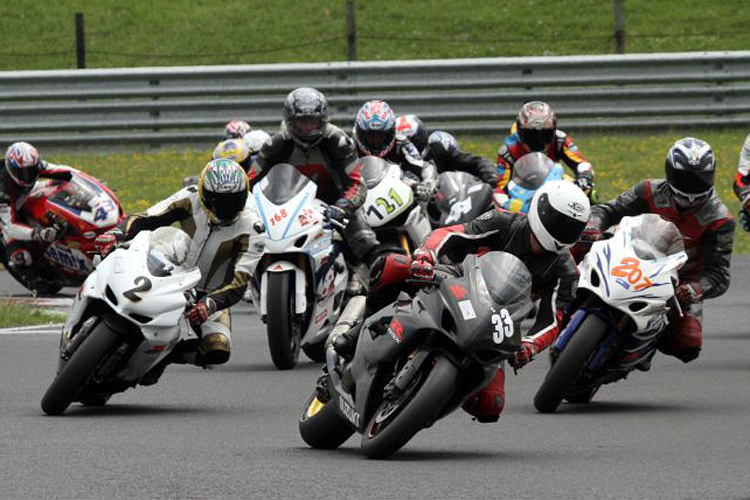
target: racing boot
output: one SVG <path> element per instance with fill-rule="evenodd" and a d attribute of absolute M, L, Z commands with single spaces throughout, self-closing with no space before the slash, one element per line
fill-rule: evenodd
<path fill-rule="evenodd" d="M 216 332 L 203 336 L 198 343 L 197 350 L 196 364 L 202 365 L 213 365 L 226 363 L 229 359 L 230 355 L 230 346 L 228 337 L 224 334 Z"/>
<path fill-rule="evenodd" d="M 471 415 L 480 423 L 488 423 L 497 422 L 505 404 L 505 377 L 504 368 L 501 366 L 498 370 L 493 380 L 485 387 L 469 397 L 462 407 L 465 411 Z"/>

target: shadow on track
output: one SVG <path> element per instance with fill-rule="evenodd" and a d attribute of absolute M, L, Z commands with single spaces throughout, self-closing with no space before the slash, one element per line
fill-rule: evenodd
<path fill-rule="evenodd" d="M 577 404 L 563 403 L 553 415 L 571 415 L 590 414 L 609 413 L 613 414 L 632 413 L 654 413 L 685 412 L 685 406 L 668 405 L 649 403 L 617 402 L 595 402 L 585 404 Z"/>
<path fill-rule="evenodd" d="M 449 461 L 514 459 L 518 457 L 511 453 L 500 451 L 457 450 L 423 449 L 410 449 L 408 443 L 405 448 L 401 449 L 386 460 L 391 462 L 414 461 Z M 334 450 L 320 450 L 302 447 L 296 448 L 307 456 L 329 459 L 338 456 L 347 461 L 357 457 L 367 461 L 366 457 L 361 451 L 358 446 L 351 440 L 352 446 L 339 448 Z"/>

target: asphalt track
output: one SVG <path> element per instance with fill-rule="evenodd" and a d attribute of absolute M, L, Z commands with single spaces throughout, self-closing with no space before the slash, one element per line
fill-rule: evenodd
<path fill-rule="evenodd" d="M 71 408 L 64 417 L 44 417 L 38 404 L 55 371 L 58 336 L 52 333 L 0 333 L 0 498 L 634 498 L 750 498 L 750 303 L 750 258 L 734 258 L 731 291 L 706 306 L 704 348 L 701 358 L 689 365 L 658 355 L 650 373 L 634 373 L 628 380 L 603 388 L 590 406 L 564 405 L 557 415 L 538 415 L 531 400 L 546 370 L 546 357 L 508 377 L 506 410 L 497 424 L 477 424 L 459 411 L 422 432 L 389 461 L 370 461 L 361 456 L 356 435 L 337 451 L 310 450 L 298 436 L 297 420 L 302 404 L 313 388 L 320 367 L 306 361 L 292 371 L 278 372 L 270 363 L 264 327 L 246 304 L 234 308 L 234 350 L 230 363 L 213 371 L 183 366 L 171 366 L 157 386 L 139 388 L 114 397 L 104 409 Z M 0 290 L 16 290 L 2 271 Z"/>

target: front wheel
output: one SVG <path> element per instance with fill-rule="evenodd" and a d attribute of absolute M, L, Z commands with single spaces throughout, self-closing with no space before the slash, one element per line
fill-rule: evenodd
<path fill-rule="evenodd" d="M 584 366 L 604 339 L 608 331 L 608 324 L 595 314 L 589 314 L 580 325 L 547 374 L 534 399 L 535 408 L 542 413 L 553 413 L 558 407 L 569 389 L 579 376 Z"/>
<path fill-rule="evenodd" d="M 278 369 L 284 370 L 294 368 L 299 358 L 301 330 L 299 322 L 295 321 L 294 278 L 294 272 L 268 273 L 267 298 L 267 332 L 271 357 L 274 364 Z"/>
<path fill-rule="evenodd" d="M 424 363 L 419 373 L 415 374 L 411 383 L 394 399 L 388 399 L 381 404 L 368 424 L 362 437 L 361 449 L 369 458 L 386 458 L 401 448 L 418 432 L 433 422 L 452 396 L 454 387 L 458 374 L 458 368 L 445 357 L 437 355 L 432 366 L 428 362 Z"/>
<path fill-rule="evenodd" d="M 335 449 L 345 442 L 355 432 L 352 428 L 338 413 L 332 403 L 321 401 L 316 390 L 305 405 L 299 420 L 299 429 L 301 437 L 309 446 L 319 449 Z"/>
<path fill-rule="evenodd" d="M 41 405 L 44 412 L 49 415 L 61 415 L 74 400 L 79 396 L 87 381 L 104 358 L 109 353 L 116 347 L 120 340 L 120 335 L 109 328 L 103 320 L 97 324 L 89 335 L 60 370 L 42 398 Z"/>

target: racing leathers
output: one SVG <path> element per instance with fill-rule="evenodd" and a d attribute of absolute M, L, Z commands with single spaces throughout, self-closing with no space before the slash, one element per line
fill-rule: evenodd
<path fill-rule="evenodd" d="M 459 272 L 460 266 L 444 265 L 449 262 L 461 262 L 468 253 L 482 253 L 495 250 L 511 253 L 523 261 L 532 276 L 532 299 L 539 299 L 539 307 L 534 324 L 529 330 L 515 359 L 515 366 L 520 367 L 550 345 L 557 338 L 561 316 L 556 309 L 556 295 L 560 294 L 571 300 L 572 290 L 560 290 L 563 285 L 571 286 L 579 273 L 568 250 L 560 254 L 548 252 L 532 244 L 532 230 L 526 215 L 494 209 L 483 214 L 472 222 L 438 229 L 432 232 L 418 251 L 433 255 L 441 264 L 437 269 L 453 273 Z M 392 300 L 394 291 L 403 290 L 403 280 L 410 276 L 408 257 L 392 255 L 378 261 L 374 268 L 368 304 L 370 310 L 377 309 L 387 300 Z M 464 406 L 465 410 L 483 422 L 492 422 L 497 420 L 504 406 L 505 396 L 504 385 L 505 379 L 504 366 L 500 365 L 495 377 L 490 384 L 471 397 Z"/>
<path fill-rule="evenodd" d="M 362 179 L 361 167 L 359 163 L 354 142 L 347 134 L 334 125 L 326 124 L 319 139 L 309 145 L 296 140 L 283 124 L 280 133 L 274 134 L 262 147 L 250 170 L 250 190 L 274 166 L 281 163 L 291 164 L 318 185 L 318 198 L 339 210 L 349 221 L 344 231 L 344 239 L 353 256 L 369 265 L 375 257 L 378 243 L 375 234 L 357 209 L 363 204 L 366 196 L 366 187 Z"/>
<path fill-rule="evenodd" d="M 684 313 L 683 317 L 672 317 L 667 330 L 660 340 L 659 349 L 666 354 L 672 355 L 686 363 L 698 357 L 702 344 L 702 309 L 703 299 L 718 297 L 727 290 L 730 280 L 730 263 L 735 222 L 714 189 L 706 202 L 695 208 L 682 209 L 676 204 L 668 183 L 661 179 L 650 179 L 641 182 L 621 194 L 613 201 L 592 207 L 592 214 L 584 235 L 604 230 L 618 223 L 625 216 L 633 216 L 645 213 L 654 213 L 675 224 L 682 235 L 688 259 L 686 263 L 678 272 L 680 283 L 676 294 L 682 305 Z"/>
<path fill-rule="evenodd" d="M 186 360 L 200 365 L 225 363 L 230 357 L 231 319 L 229 308 L 241 299 L 251 277 L 249 247 L 253 219 L 248 211 L 242 211 L 237 220 L 229 225 L 214 224 L 202 203 L 197 186 L 188 186 L 150 208 L 146 212 L 128 217 L 120 225 L 123 235 L 118 239 L 125 241 L 132 239 L 140 230 L 151 230 L 176 223 L 191 237 L 191 245 L 185 262 L 185 266 L 197 266 L 201 273 L 201 278 L 196 287 L 198 304 L 204 304 L 209 317 L 200 325 L 192 325 L 200 340 L 196 344 L 185 345 L 180 351 L 194 356 L 186 356 Z"/>
<path fill-rule="evenodd" d="M 739 219 L 742 226 L 745 231 L 750 231 L 750 135 L 749 133 L 741 149 L 738 164 L 738 168 L 734 178 L 733 187 L 734 192 L 740 201 L 741 205 Z"/>
<path fill-rule="evenodd" d="M 26 220 L 21 214 L 23 206 L 27 200 L 33 186 L 21 187 L 13 181 L 5 169 L 4 160 L 0 157 L 0 231 L 8 265 L 16 269 L 19 273 L 24 274 L 24 269 L 30 269 L 33 264 L 32 254 L 29 247 L 30 242 L 50 243 L 57 239 L 58 231 L 52 227 L 41 227 L 37 221 Z M 39 178 L 69 175 L 69 167 L 43 162 Z"/>
<path fill-rule="evenodd" d="M 577 145 L 568 134 L 556 128 L 554 140 L 542 152 L 555 162 L 561 162 L 568 166 L 575 174 L 576 183 L 590 198 L 593 189 L 594 173 L 593 166 L 580 153 Z M 531 152 L 527 145 L 523 143 L 517 130 L 517 125 L 514 123 L 503 144 L 498 151 L 497 164 L 497 170 L 499 178 L 498 188 L 503 189 L 511 179 L 513 166 L 518 159 Z"/>

